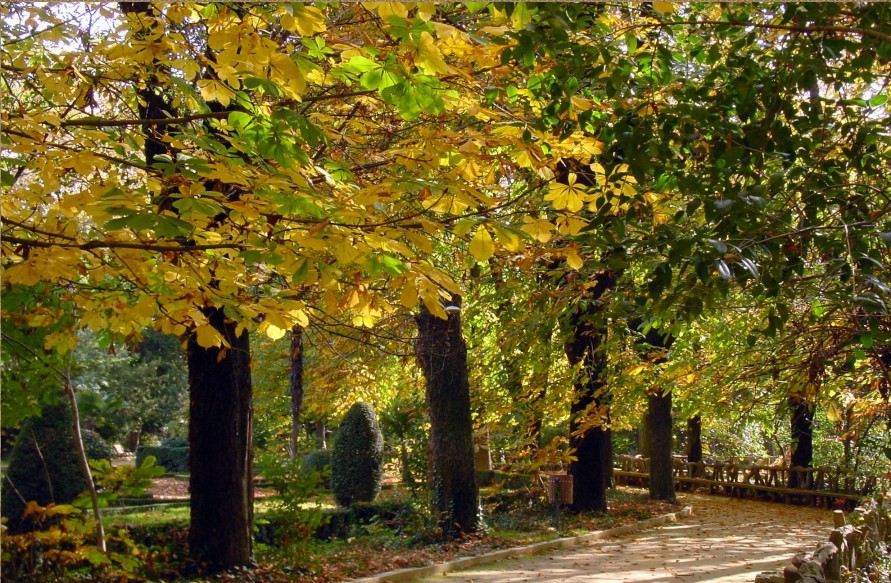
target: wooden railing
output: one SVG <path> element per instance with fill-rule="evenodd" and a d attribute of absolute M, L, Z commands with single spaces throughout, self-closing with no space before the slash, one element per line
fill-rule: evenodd
<path fill-rule="evenodd" d="M 705 488 L 712 494 L 719 493 L 740 497 L 755 497 L 790 503 L 801 503 L 827 507 L 842 506 L 853 508 L 862 497 L 875 489 L 877 481 L 875 476 L 859 475 L 838 468 L 813 468 L 761 465 L 735 460 L 724 462 L 690 462 L 676 457 L 673 461 L 674 480 L 678 489 Z M 649 459 L 635 456 L 619 456 L 619 466 L 614 472 L 616 484 L 646 486 L 649 478 Z"/>
<path fill-rule="evenodd" d="M 885 553 L 885 546 L 891 525 L 888 508 L 867 497 L 847 518 L 841 510 L 834 511 L 834 527 L 829 536 L 829 540 L 820 544 L 814 552 L 803 556 L 797 556 L 781 571 L 771 571 L 763 572 L 756 576 L 755 583 L 813 583 L 849 580 L 867 580 L 867 574 L 874 571 L 875 564 Z M 854 572 L 859 572 L 857 577 L 850 576 Z"/>

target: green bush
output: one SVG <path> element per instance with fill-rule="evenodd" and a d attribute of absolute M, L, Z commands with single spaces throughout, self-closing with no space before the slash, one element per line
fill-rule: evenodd
<path fill-rule="evenodd" d="M 326 521 L 314 532 L 314 537 L 320 540 L 347 539 L 364 526 L 374 524 L 380 525 L 397 533 L 402 533 L 422 530 L 429 520 L 415 502 L 410 500 L 391 500 L 367 503 L 363 502 L 354 504 L 349 508 L 338 508 L 325 510 Z"/>
<path fill-rule="evenodd" d="M 171 437 L 164 440 L 160 444 L 162 447 L 175 448 L 189 447 L 189 443 L 186 438 L 182 437 L 174 436 L 176 437 Z"/>
<path fill-rule="evenodd" d="M 112 447 L 96 432 L 88 430 L 82 430 L 83 443 L 88 459 L 93 460 L 105 459 L 110 460 L 115 457 L 115 453 Z"/>
<path fill-rule="evenodd" d="M 328 449 L 323 449 L 310 452 L 303 456 L 303 465 L 304 469 L 318 474 L 320 478 L 320 484 L 326 489 L 331 489 L 331 482 L 330 478 L 331 470 L 332 450 Z"/>
<path fill-rule="evenodd" d="M 511 490 L 531 488 L 535 482 L 534 477 L 528 474 L 512 473 L 495 470 L 477 470 L 476 474 L 477 482 L 480 487 L 494 487 Z"/>
<path fill-rule="evenodd" d="M 144 459 L 148 456 L 154 456 L 156 459 L 156 465 L 164 468 L 169 473 L 189 471 L 189 447 L 143 446 L 137 447 L 136 458 L 136 462 L 137 466 L 142 465 Z"/>
<path fill-rule="evenodd" d="M 372 407 L 364 403 L 356 403 L 348 411 L 338 431 L 331 462 L 331 487 L 337 503 L 345 507 L 357 502 L 372 502 L 381 491 L 383 451 L 383 438 L 377 418 Z"/>
<path fill-rule="evenodd" d="M 300 552 L 305 544 L 319 527 L 323 526 L 327 518 L 321 506 L 317 503 L 313 504 L 308 503 L 319 496 L 318 486 L 321 480 L 318 472 L 305 467 L 302 459 L 293 460 L 287 457 L 272 453 L 258 457 L 257 464 L 261 475 L 278 494 L 269 501 L 270 506 L 262 519 L 258 521 L 256 532 L 258 542 L 273 540 L 284 549 L 293 552 Z"/>
<path fill-rule="evenodd" d="M 25 532 L 32 529 L 31 521 L 22 517 L 27 502 L 35 501 L 43 507 L 51 503 L 64 504 L 72 502 L 86 487 L 86 481 L 78 458 L 75 439 L 72 431 L 73 423 L 70 408 L 66 405 L 54 405 L 44 408 L 40 416 L 27 419 L 23 424 L 9 459 L 9 464 L 2 487 L 2 515 L 8 518 L 7 526 L 10 534 Z"/>

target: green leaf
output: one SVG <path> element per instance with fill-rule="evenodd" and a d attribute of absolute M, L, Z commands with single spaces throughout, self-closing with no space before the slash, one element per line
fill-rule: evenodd
<path fill-rule="evenodd" d="M 158 215 L 150 214 L 135 214 L 129 216 L 113 219 L 105 223 L 104 228 L 107 230 L 119 230 L 127 228 L 137 231 L 144 231 L 154 228 L 158 220 Z"/>
<path fill-rule="evenodd" d="M 726 244 L 720 241 L 713 239 L 707 239 L 708 243 L 712 245 L 718 252 L 719 254 L 723 255 L 727 253 L 728 249 Z"/>
<path fill-rule="evenodd" d="M 868 102 L 870 107 L 877 107 L 883 105 L 888 102 L 888 95 L 885 93 L 881 93 L 871 98 Z"/>

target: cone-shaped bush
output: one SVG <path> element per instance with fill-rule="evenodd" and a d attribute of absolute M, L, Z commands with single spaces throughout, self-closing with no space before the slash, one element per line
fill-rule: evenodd
<path fill-rule="evenodd" d="M 336 500 L 340 505 L 346 507 L 356 502 L 372 502 L 380 492 L 382 476 L 382 465 L 384 442 L 377 417 L 372 407 L 364 403 L 356 403 L 349 410 L 339 428 L 331 462 L 331 487 Z"/>
<path fill-rule="evenodd" d="M 11 534 L 29 530 L 31 522 L 22 520 L 26 502 L 34 500 L 43 507 L 52 502 L 59 504 L 72 502 L 87 487 L 76 451 L 72 427 L 72 415 L 69 407 L 63 404 L 46 407 L 39 417 L 30 418 L 24 422 L 10 455 L 9 464 L 2 486 L 2 515 L 10 519 L 7 525 Z"/>

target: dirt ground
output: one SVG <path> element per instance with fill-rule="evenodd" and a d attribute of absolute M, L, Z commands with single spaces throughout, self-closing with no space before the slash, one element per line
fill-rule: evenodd
<path fill-rule="evenodd" d="M 450 579 L 470 583 L 547 583 L 580 581 L 602 583 L 662 582 L 710 582 L 733 583 L 752 582 L 757 574 L 767 570 L 782 569 L 795 554 L 813 551 L 818 543 L 827 540 L 832 523 L 832 514 L 829 510 L 692 494 L 680 494 L 680 502 L 693 507 L 693 515 L 661 528 L 596 542 L 569 551 L 490 565 L 424 580 L 429 583 Z"/>

